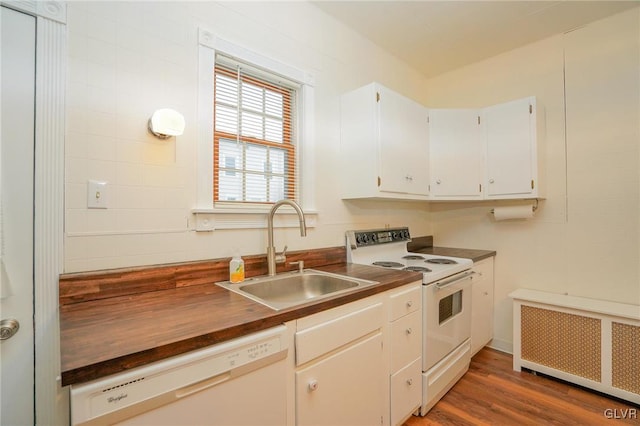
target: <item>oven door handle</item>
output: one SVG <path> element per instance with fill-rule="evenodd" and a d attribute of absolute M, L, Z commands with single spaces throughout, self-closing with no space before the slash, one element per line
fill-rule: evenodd
<path fill-rule="evenodd" d="M 441 290 L 465 280 L 473 278 L 472 277 L 472 276 L 477 274 L 476 272 L 472 271 L 465 273 L 464 276 L 460 277 L 455 277 L 449 280 L 436 283 L 435 286 L 438 290 Z"/>

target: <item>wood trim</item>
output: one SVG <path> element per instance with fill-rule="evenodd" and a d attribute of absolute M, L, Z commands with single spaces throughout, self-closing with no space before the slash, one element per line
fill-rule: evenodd
<path fill-rule="evenodd" d="M 228 265 L 231 257 L 210 260 L 135 268 L 129 268 L 68 274 L 61 275 L 59 282 L 59 302 L 61 306 L 77 303 L 135 294 L 211 283 L 228 280 Z M 346 247 L 327 248 L 292 252 L 287 253 L 287 263 L 277 265 L 277 272 L 296 270 L 298 266 L 289 264 L 303 259 L 306 268 L 312 268 L 346 263 Z M 248 278 L 267 274 L 267 264 L 265 255 L 242 256 L 245 263 L 245 276 Z"/>

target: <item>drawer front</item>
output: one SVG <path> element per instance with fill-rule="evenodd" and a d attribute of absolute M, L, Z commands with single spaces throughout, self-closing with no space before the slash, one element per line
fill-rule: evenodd
<path fill-rule="evenodd" d="M 378 302 L 314 326 L 297 332 L 295 336 L 296 358 L 296 365 L 300 365 L 349 343 L 382 328 L 384 311 L 382 302 Z"/>
<path fill-rule="evenodd" d="M 391 424 L 396 425 L 400 424 L 409 416 L 418 409 L 421 403 L 422 392 L 421 365 L 421 360 L 418 358 L 404 368 L 391 376 Z"/>
<path fill-rule="evenodd" d="M 390 321 L 393 321 L 403 316 L 419 310 L 421 309 L 422 297 L 421 293 L 422 289 L 422 283 L 418 283 L 402 288 L 401 291 L 392 293 L 390 297 L 391 304 Z"/>
<path fill-rule="evenodd" d="M 391 324 L 391 372 L 395 372 L 413 360 L 421 355 L 422 331 L 422 318 L 421 311 L 416 311 L 397 320 Z"/>

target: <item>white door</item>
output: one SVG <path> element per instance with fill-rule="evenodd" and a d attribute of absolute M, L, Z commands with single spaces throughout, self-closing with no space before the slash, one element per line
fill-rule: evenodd
<path fill-rule="evenodd" d="M 0 318 L 9 327 L 9 320 L 16 320 L 20 325 L 16 334 L 0 343 L 0 425 L 34 425 L 34 346 L 33 323 L 33 239 L 34 134 L 35 76 L 35 18 L 0 6 L 1 30 L 1 107 L 0 124 L 1 128 L 0 149 L 0 252 L 2 259 Z"/>
<path fill-rule="evenodd" d="M 296 372 L 296 425 L 326 425 L 339 426 L 378 425 L 382 423 L 385 392 L 385 385 L 382 379 L 385 369 L 382 345 L 382 333 L 376 333 L 363 340 L 306 367 Z"/>
<path fill-rule="evenodd" d="M 381 182 L 380 191 L 428 195 L 428 137 L 427 110 L 417 103 L 383 87 L 379 87 L 380 99 L 379 104 L 380 172 Z"/>
<path fill-rule="evenodd" d="M 430 168 L 431 180 L 431 195 L 437 198 L 469 199 L 474 198 L 482 198 L 480 187 L 482 180 L 483 146 L 479 120 L 480 114 L 478 110 L 470 109 L 433 109 L 429 111 L 430 120 L 429 127 Z"/>
<path fill-rule="evenodd" d="M 486 132 L 487 172 L 486 176 L 487 180 L 486 189 L 488 197 L 495 197 L 534 194 L 534 166 L 537 162 L 534 149 L 535 141 L 535 118 L 533 114 L 534 99 L 525 98 L 489 107 L 484 109 L 484 127 Z"/>

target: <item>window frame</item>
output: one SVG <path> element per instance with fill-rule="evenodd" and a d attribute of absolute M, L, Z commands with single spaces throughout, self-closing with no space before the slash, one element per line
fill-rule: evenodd
<path fill-rule="evenodd" d="M 238 76 L 239 72 L 233 69 L 231 64 L 224 63 L 229 59 L 225 57 L 219 65 L 215 64 L 215 75 L 220 75 L 235 79 L 241 78 L 244 82 L 281 95 L 286 99 L 283 105 L 283 112 L 284 124 L 281 142 L 238 134 L 241 132 L 231 133 L 214 129 L 214 163 L 213 178 L 214 182 L 213 199 L 214 205 L 227 203 L 238 206 L 250 204 L 251 200 L 229 201 L 220 199 L 220 182 L 216 185 L 215 181 L 220 175 L 220 169 L 221 141 L 228 141 L 243 144 L 243 148 L 249 145 L 264 147 L 282 151 L 286 153 L 284 180 L 284 190 L 288 198 L 298 199 L 299 190 L 298 185 L 298 170 L 296 153 L 300 144 L 297 132 L 298 100 L 299 84 L 285 82 L 281 87 L 270 81 L 276 75 L 270 75 L 263 78 L 255 73 L 245 71 L 244 75 Z M 228 106 L 221 102 L 214 102 L 214 122 L 217 105 Z M 237 172 L 248 175 L 252 172 L 243 168 Z M 264 201 L 254 203 L 270 205 L 274 202 Z M 269 197 L 268 188 L 265 196 Z M 243 182 L 243 188 L 247 185 Z"/>
<path fill-rule="evenodd" d="M 196 162 L 197 160 L 196 205 L 191 211 L 195 216 L 195 231 L 211 231 L 217 229 L 266 228 L 266 215 L 271 207 L 272 203 L 229 203 L 219 202 L 214 204 L 213 197 L 214 158 L 213 151 L 213 112 L 214 108 L 213 89 L 213 72 L 217 53 L 274 73 L 299 84 L 297 121 L 298 129 L 298 143 L 295 150 L 295 162 L 297 170 L 296 194 L 307 218 L 307 227 L 314 227 L 316 219 L 315 202 L 315 185 L 312 178 L 315 173 L 314 157 L 315 143 L 313 124 L 314 108 L 314 75 L 216 36 L 206 29 L 199 28 L 198 37 L 198 84 L 197 139 Z M 279 226 L 288 227 L 298 227 L 297 217 L 294 211 L 285 208 L 278 210 Z"/>

